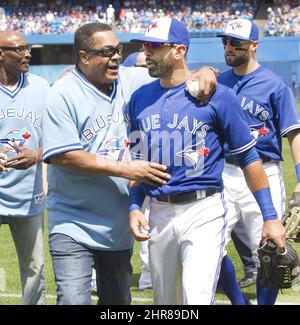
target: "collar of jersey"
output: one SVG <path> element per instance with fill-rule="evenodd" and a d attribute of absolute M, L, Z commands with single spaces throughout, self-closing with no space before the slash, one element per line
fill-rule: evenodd
<path fill-rule="evenodd" d="M 96 94 L 107 101 L 111 103 L 113 100 L 115 96 L 116 92 L 116 85 L 117 81 L 113 82 L 113 89 L 110 96 L 107 95 L 102 92 L 98 89 L 89 81 L 87 79 L 76 67 L 72 72 L 84 85 Z"/>
<path fill-rule="evenodd" d="M 0 84 L 0 90 L 7 94 L 8 96 L 12 98 L 16 97 L 16 96 L 22 88 L 25 80 L 25 74 L 21 73 L 20 76 L 17 86 L 15 89 L 11 90 L 8 88 Z"/>
<path fill-rule="evenodd" d="M 240 80 L 245 79 L 251 78 L 254 75 L 264 69 L 262 65 L 260 65 L 257 69 L 248 74 L 244 75 L 236 75 L 233 69 L 232 68 L 232 72 L 236 78 Z"/>
<path fill-rule="evenodd" d="M 165 93 L 170 94 L 177 90 L 185 87 L 185 82 L 182 83 L 176 86 L 166 88 L 166 87 L 161 86 L 160 81 L 159 83 L 159 79 L 158 82 L 159 86 Z"/>

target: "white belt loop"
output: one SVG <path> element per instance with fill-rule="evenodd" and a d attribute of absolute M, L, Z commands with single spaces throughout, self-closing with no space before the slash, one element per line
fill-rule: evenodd
<path fill-rule="evenodd" d="M 206 197 L 206 191 L 204 190 L 197 190 L 196 193 L 197 200 L 202 199 Z"/>

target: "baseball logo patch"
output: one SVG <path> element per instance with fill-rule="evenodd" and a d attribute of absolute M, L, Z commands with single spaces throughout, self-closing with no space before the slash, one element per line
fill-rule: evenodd
<path fill-rule="evenodd" d="M 128 160 L 129 146 L 129 140 L 124 137 L 119 137 L 113 136 L 105 142 L 104 147 L 103 149 L 98 150 L 97 155 L 98 156 L 103 156 L 103 157 L 118 161 L 126 161 Z"/>

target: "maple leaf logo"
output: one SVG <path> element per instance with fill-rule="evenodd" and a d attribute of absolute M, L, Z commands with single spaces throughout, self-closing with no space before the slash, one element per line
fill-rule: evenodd
<path fill-rule="evenodd" d="M 204 146 L 200 147 L 198 150 L 198 154 L 202 157 L 207 157 L 210 151 L 209 148 L 208 148 Z"/>
<path fill-rule="evenodd" d="M 265 127 L 263 127 L 258 130 L 258 131 L 260 135 L 264 136 L 268 134 L 269 132 L 269 130 Z"/>
<path fill-rule="evenodd" d="M 126 138 L 123 142 L 123 146 L 124 148 L 128 148 L 130 143 L 129 142 L 128 138 L 127 140 Z"/>
<path fill-rule="evenodd" d="M 23 139 L 27 140 L 31 138 L 31 134 L 28 132 L 24 132 L 26 133 L 22 134 Z"/>
<path fill-rule="evenodd" d="M 159 25 L 155 22 L 154 22 L 150 25 L 149 26 L 147 32 L 148 32 L 154 28 L 157 28 L 158 26 Z"/>
<path fill-rule="evenodd" d="M 256 141 L 257 141 L 264 136 L 265 136 L 269 133 L 269 129 L 266 126 L 264 122 L 262 122 L 260 123 L 255 125 L 251 125 L 249 126 L 250 132 Z"/>

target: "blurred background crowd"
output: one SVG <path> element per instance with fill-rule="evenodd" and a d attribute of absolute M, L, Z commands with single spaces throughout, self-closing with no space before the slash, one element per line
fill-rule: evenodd
<path fill-rule="evenodd" d="M 300 35 L 300 0 L 281 0 L 267 1 L 249 0 L 245 1 L 239 0 L 232 1 L 224 0 L 195 1 L 191 0 L 129 0 L 42 0 L 38 2 L 30 0 L 5 0 L 0 2 L 0 30 L 19 30 L 26 34 L 62 34 L 73 33 L 78 27 L 89 22 L 103 22 L 112 25 L 115 31 L 120 32 L 142 33 L 153 18 L 166 16 L 175 17 L 187 25 L 192 37 L 212 37 L 224 29 L 228 21 L 235 18 L 242 18 L 255 19 L 257 15 L 263 18 L 260 27 L 265 36 L 287 36 Z"/>

